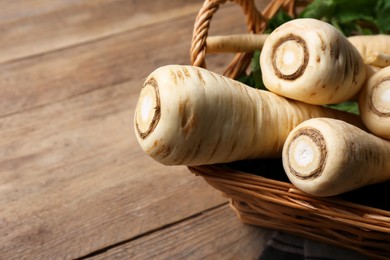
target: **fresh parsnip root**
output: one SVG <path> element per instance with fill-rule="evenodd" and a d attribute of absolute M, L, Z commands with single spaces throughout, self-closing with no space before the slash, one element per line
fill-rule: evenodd
<path fill-rule="evenodd" d="M 347 38 L 351 43 L 358 51 L 362 57 L 365 63 L 371 65 L 382 68 L 390 65 L 390 35 L 379 34 L 375 35 L 361 35 L 351 36 Z"/>
<path fill-rule="evenodd" d="M 243 159 L 281 156 L 283 144 L 289 132 L 302 121 L 314 117 L 326 117 L 339 118 L 362 126 L 360 118 L 354 115 L 324 107 L 311 105 L 281 97 L 268 91 L 258 90 L 247 86 L 239 82 L 198 67 L 175 65 L 168 65 L 159 68 L 150 74 L 143 85 L 135 111 L 134 124 L 137 140 L 145 153 L 160 163 L 168 165 L 198 165 L 229 162 Z"/>
<path fill-rule="evenodd" d="M 390 141 L 380 138 L 343 121 L 329 118 L 313 118 L 302 123 L 292 130 L 287 139 L 283 148 L 282 160 L 284 169 L 288 177 L 294 186 L 303 191 L 309 194 L 323 197 L 336 195 L 368 185 L 383 182 L 390 179 Z"/>
<path fill-rule="evenodd" d="M 275 29 L 267 38 L 260 56 L 260 63 L 264 85 L 273 92 L 289 98 L 312 104 L 322 105 L 339 103 L 351 99 L 359 92 L 366 78 L 366 66 L 358 52 L 347 39 L 334 26 L 322 21 L 309 18 L 291 20 Z"/>
<path fill-rule="evenodd" d="M 361 117 L 363 122 L 370 131 L 376 135 L 390 140 L 390 67 L 385 67 L 378 71 L 369 78 L 363 88 L 360 94 L 359 99 L 359 108 Z"/>
<path fill-rule="evenodd" d="M 377 52 L 371 52 L 366 58 L 365 63 L 367 63 L 369 65 L 375 66 L 380 68 L 384 68 L 385 67 L 390 66 L 390 54 L 379 53 Z"/>
<path fill-rule="evenodd" d="M 207 48 L 206 49 L 207 53 L 211 53 L 230 52 L 234 53 L 245 52 L 253 52 L 257 50 L 261 50 L 268 35 L 266 34 L 251 34 L 246 34 L 231 35 L 221 36 L 211 36 L 206 39 L 206 44 Z"/>

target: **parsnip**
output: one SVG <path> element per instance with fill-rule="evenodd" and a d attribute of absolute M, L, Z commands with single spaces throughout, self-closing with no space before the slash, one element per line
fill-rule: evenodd
<path fill-rule="evenodd" d="M 236 81 L 201 68 L 190 66 L 169 65 L 158 68 L 150 74 L 143 85 L 135 111 L 134 122 L 135 131 L 139 144 L 146 154 L 161 163 L 168 165 L 195 165 L 219 163 L 251 158 L 259 158 L 281 156 L 282 146 L 289 132 L 299 123 L 312 117 L 334 117 L 356 123 L 361 124 L 360 118 L 350 114 L 343 112 L 290 100 L 279 96 L 268 91 L 254 89 Z"/>
<path fill-rule="evenodd" d="M 266 40 L 260 58 L 260 63 L 264 85 L 273 92 L 289 98 L 312 104 L 317 104 L 321 105 L 339 103 L 351 99 L 359 92 L 366 78 L 366 66 L 358 52 L 347 39 L 334 26 L 322 21 L 309 18 L 291 20 L 280 26 L 271 33 Z"/>
<path fill-rule="evenodd" d="M 375 35 L 361 35 L 351 36 L 347 38 L 358 51 L 362 57 L 365 63 L 371 65 L 379 67 L 385 67 L 390 65 L 390 35 L 379 34 Z"/>
<path fill-rule="evenodd" d="M 234 53 L 241 52 L 253 52 L 257 50 L 261 50 L 268 35 L 266 34 L 251 34 L 246 34 L 231 35 L 221 36 L 211 36 L 206 39 L 207 53 L 211 53 L 230 52 Z"/>
<path fill-rule="evenodd" d="M 284 169 L 291 182 L 299 189 L 309 194 L 317 196 L 329 196 L 336 195 L 362 187 L 371 184 L 382 182 L 390 179 L 390 142 L 380 138 L 343 121 L 329 118 L 314 118 L 306 121 L 300 124 L 289 133 L 283 148 L 283 152 L 282 156 Z"/>
<path fill-rule="evenodd" d="M 379 136 L 383 138 L 390 139 L 390 67 L 385 67 L 378 71 L 370 77 L 364 86 L 360 94 L 359 99 L 359 108 L 363 123 L 365 124 L 370 131 Z"/>
<path fill-rule="evenodd" d="M 390 54 L 380 53 L 376 52 L 372 52 L 366 57 L 365 58 L 365 63 L 369 65 L 375 66 L 381 68 L 383 68 L 387 66 L 390 66 Z"/>

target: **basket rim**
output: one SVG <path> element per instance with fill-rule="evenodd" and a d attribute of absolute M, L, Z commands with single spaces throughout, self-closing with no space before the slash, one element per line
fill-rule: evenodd
<path fill-rule="evenodd" d="M 216 164 L 212 165 L 192 166 L 187 167 L 191 172 L 204 178 L 208 183 L 229 196 L 229 189 L 256 196 L 262 194 L 261 199 L 267 200 L 282 205 L 299 209 L 307 210 L 313 213 L 334 219 L 360 222 L 368 228 L 376 231 L 390 233 L 390 211 L 348 201 L 337 196 L 327 197 L 317 197 L 309 195 L 296 188 L 293 184 L 268 178 L 250 173 L 242 171 L 230 169 L 223 164 Z M 221 188 L 222 184 L 228 188 Z"/>

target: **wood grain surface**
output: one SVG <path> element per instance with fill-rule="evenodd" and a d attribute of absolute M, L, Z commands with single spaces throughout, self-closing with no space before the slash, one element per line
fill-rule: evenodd
<path fill-rule="evenodd" d="M 163 166 L 144 155 L 140 149 L 133 133 L 133 114 L 139 91 L 146 76 L 157 67 L 167 64 L 189 64 L 189 50 L 194 19 L 203 2 L 199 0 L 182 1 L 94 0 L 17 0 L 0 2 L 0 148 L 0 259 L 76 259 L 80 258 L 121 259 L 181 258 L 200 259 L 248 259 L 257 258 L 268 231 L 241 224 L 229 207 L 227 199 L 207 184 L 203 179 L 192 174 L 183 166 Z M 230 3 L 220 9 L 212 25 L 211 34 L 237 33 L 246 31 L 240 8 Z M 213 71 L 222 72 L 230 56 L 210 56 L 208 62 Z"/>

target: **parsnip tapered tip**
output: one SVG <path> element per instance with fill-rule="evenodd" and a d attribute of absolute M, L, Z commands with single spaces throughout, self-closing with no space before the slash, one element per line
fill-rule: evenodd
<path fill-rule="evenodd" d="M 146 82 L 143 87 L 140 93 L 139 99 L 137 104 L 135 118 L 135 126 L 137 130 L 138 135 L 143 139 L 147 138 L 153 131 L 157 125 L 159 121 L 161 112 L 160 103 L 160 99 L 157 84 L 155 80 L 152 78 Z"/>
<path fill-rule="evenodd" d="M 382 81 L 381 83 L 377 85 L 372 89 L 371 96 L 369 97 L 370 105 L 371 106 L 373 111 L 380 116 L 390 116 L 390 79 L 388 80 Z"/>
<path fill-rule="evenodd" d="M 293 80 L 301 76 L 304 72 L 307 66 L 309 58 L 309 55 L 306 43 L 301 37 L 292 34 L 288 36 L 280 39 L 274 46 L 272 53 L 272 63 L 275 73 L 280 79 Z"/>
<path fill-rule="evenodd" d="M 323 170 L 326 162 L 327 154 L 327 149 L 325 141 L 319 131 L 315 129 L 309 128 L 303 128 L 298 131 L 292 136 L 290 141 L 285 149 L 284 154 L 286 158 L 284 167 L 286 167 L 292 175 L 299 179 L 305 180 L 315 178 L 319 176 Z"/>

